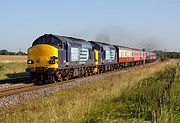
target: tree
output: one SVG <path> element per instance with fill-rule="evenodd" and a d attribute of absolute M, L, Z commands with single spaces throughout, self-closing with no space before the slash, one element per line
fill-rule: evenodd
<path fill-rule="evenodd" d="M 0 55 L 8 55 L 10 53 L 6 50 L 4 49 L 0 51 Z"/>
<path fill-rule="evenodd" d="M 168 52 L 158 51 L 157 54 L 158 56 L 162 61 L 168 59 L 180 59 L 180 52 Z"/>
<path fill-rule="evenodd" d="M 15 54 L 17 55 L 24 55 L 26 54 L 21 51 L 20 51 Z"/>
<path fill-rule="evenodd" d="M 4 49 L 2 50 L 0 50 L 0 55 L 25 55 L 27 54 L 21 51 L 17 52 L 18 53 L 14 52 L 10 52 Z"/>

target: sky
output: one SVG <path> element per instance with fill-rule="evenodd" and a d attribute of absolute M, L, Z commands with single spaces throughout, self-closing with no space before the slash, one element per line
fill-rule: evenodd
<path fill-rule="evenodd" d="M 33 41 L 40 36 L 44 34 L 52 34 L 70 36 L 87 40 L 96 40 L 108 43 L 131 47 L 140 48 L 146 48 L 159 50 L 174 51 L 180 51 L 180 0 L 0 0 L 0 49 L 6 49 L 10 51 L 20 51 L 27 52 L 27 48 L 31 47 Z"/>

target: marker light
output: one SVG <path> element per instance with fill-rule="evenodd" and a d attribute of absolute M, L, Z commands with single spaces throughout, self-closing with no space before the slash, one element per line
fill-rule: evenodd
<path fill-rule="evenodd" d="M 34 63 L 33 60 L 27 60 L 27 64 L 33 64 Z"/>

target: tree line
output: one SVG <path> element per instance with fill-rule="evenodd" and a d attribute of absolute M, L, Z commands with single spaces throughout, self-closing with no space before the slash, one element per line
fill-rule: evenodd
<path fill-rule="evenodd" d="M 168 59 L 180 59 L 180 52 L 169 52 L 157 51 L 157 55 L 162 61 Z"/>
<path fill-rule="evenodd" d="M 15 52 L 11 52 L 4 49 L 2 50 L 0 50 L 0 55 L 27 55 L 27 54 L 21 51 Z"/>

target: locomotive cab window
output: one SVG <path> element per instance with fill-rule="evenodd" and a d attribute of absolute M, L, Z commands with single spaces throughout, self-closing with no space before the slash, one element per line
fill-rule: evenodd
<path fill-rule="evenodd" d="M 59 39 L 52 37 L 51 44 L 62 48 L 62 43 Z"/>

